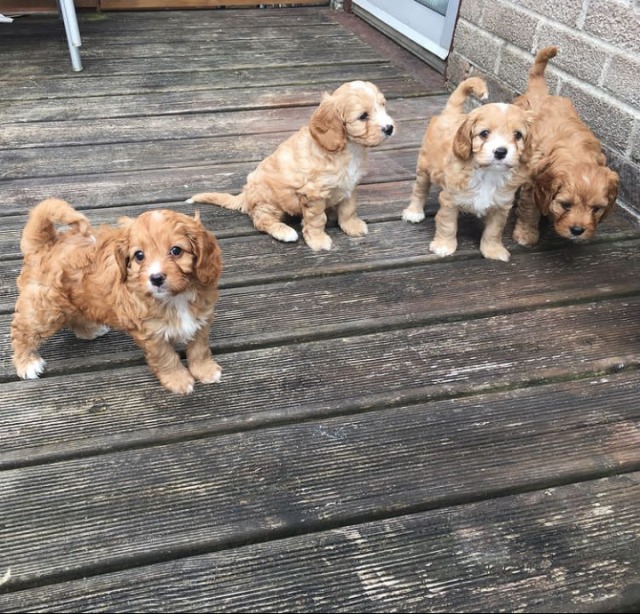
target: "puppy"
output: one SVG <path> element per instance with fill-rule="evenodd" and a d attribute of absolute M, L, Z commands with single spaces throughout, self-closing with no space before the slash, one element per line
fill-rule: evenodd
<path fill-rule="evenodd" d="M 308 125 L 303 127 L 285 141 L 249 175 L 242 192 L 236 196 L 219 193 L 203 193 L 195 195 L 186 201 L 208 203 L 243 212 L 250 216 L 256 228 L 283 242 L 296 242 L 299 234 L 282 220 L 285 214 L 302 217 L 302 232 L 307 245 L 315 251 L 331 249 L 332 241 L 325 231 L 328 209 L 336 209 L 339 227 L 348 235 L 356 237 L 368 234 L 367 224 L 356 215 L 355 189 L 366 170 L 367 150 L 380 144 L 393 134 L 395 125 L 385 108 L 385 98 L 374 84 L 362 81 L 354 81 L 342 85 L 330 95 L 325 94 L 320 105 L 313 114 Z"/>
<path fill-rule="evenodd" d="M 195 218 L 167 210 L 145 212 L 136 219 L 120 218 L 118 227 L 92 228 L 87 218 L 62 200 L 52 198 L 43 201 L 31 211 L 21 239 L 24 264 L 18 279 L 19 294 L 11 327 L 13 361 L 19 376 L 24 379 L 38 378 L 46 364 L 37 350 L 45 340 L 64 327 L 70 328 L 80 339 L 92 339 L 107 332 L 111 327 L 128 333 L 143 351 L 148 364 L 165 388 L 176 393 L 190 393 L 196 380 L 205 383 L 219 382 L 222 370 L 212 357 L 209 345 L 209 334 L 218 293 L 217 283 L 221 273 L 221 254 L 215 237 Z M 171 342 L 185 342 L 188 370 L 182 364 Z M 69 230 L 56 231 L 54 224 L 69 225 Z"/>
<path fill-rule="evenodd" d="M 419 153 L 416 177 L 409 206 L 403 211 L 403 220 L 411 222 L 419 222 L 424 219 L 424 205 L 432 182 L 440 186 L 439 209 L 435 218 L 436 228 L 435 237 L 429 250 L 442 257 L 453 254 L 457 248 L 457 222 L 459 211 L 469 212 L 486 219 L 479 250 L 486 258 L 508 261 L 511 256 L 502 243 L 502 235 L 516 191 L 525 179 L 530 119 L 524 111 L 514 105 L 498 103 L 485 104 L 464 115 L 464 102 L 471 93 L 482 99 L 487 97 L 486 84 L 481 78 L 471 77 L 462 82 L 451 95 L 442 113 L 430 120 Z"/>
<path fill-rule="evenodd" d="M 539 51 L 529 72 L 528 87 L 525 94 L 515 99 L 513 103 L 524 109 L 532 109 L 535 115 L 531 133 L 532 149 L 529 180 L 522 188 L 516 210 L 516 223 L 513 234 L 514 241 L 525 246 L 535 245 L 539 237 L 539 223 L 541 215 L 548 216 L 557 234 L 562 237 L 578 241 L 592 238 L 599 224 L 613 208 L 617 197 L 619 181 L 618 174 L 609 169 L 599 141 L 582 121 L 568 98 L 549 95 L 544 73 L 548 60 L 556 56 L 558 47 L 550 46 Z"/>

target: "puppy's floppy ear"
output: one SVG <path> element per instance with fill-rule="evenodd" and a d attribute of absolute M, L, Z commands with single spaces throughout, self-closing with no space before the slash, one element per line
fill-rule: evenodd
<path fill-rule="evenodd" d="M 472 137 L 473 123 L 468 117 L 458 129 L 454 137 L 452 149 L 455 156 L 462 160 L 470 160 L 472 153 Z"/>
<path fill-rule="evenodd" d="M 534 121 L 535 116 L 533 112 L 527 111 L 525 114 L 525 124 L 527 128 L 524 140 L 524 145 L 523 152 L 521 156 L 521 163 L 529 163 L 531 156 L 533 152 L 533 147 L 532 140 L 533 142 L 532 128 Z"/>
<path fill-rule="evenodd" d="M 213 233 L 207 230 L 200 221 L 199 211 L 195 213 L 194 220 L 194 224 L 188 234 L 189 239 L 191 243 L 195 258 L 194 271 L 195 276 L 199 283 L 205 286 L 211 286 L 217 284 L 222 271 L 222 263 L 221 252 L 216 238 Z"/>
<path fill-rule="evenodd" d="M 128 273 L 129 259 L 129 230 L 133 222 L 133 219 L 128 217 L 120 217 L 118 221 L 119 230 L 118 237 L 115 243 L 114 252 L 114 256 L 117 264 L 120 270 L 122 282 L 126 281 Z"/>
<path fill-rule="evenodd" d="M 343 120 L 333 97 L 325 94 L 321 103 L 310 119 L 309 128 L 311 136 L 325 149 L 330 152 L 336 152 L 346 148 L 346 133 Z"/>
<path fill-rule="evenodd" d="M 608 179 L 607 194 L 608 204 L 600 220 L 604 219 L 610 212 L 614 207 L 617 198 L 619 186 L 619 174 L 612 170 L 607 168 L 608 174 Z"/>
<path fill-rule="evenodd" d="M 562 179 L 554 169 L 553 161 L 546 161 L 533 173 L 533 200 L 543 215 L 549 214 L 551 204 L 559 189 L 560 183 Z"/>

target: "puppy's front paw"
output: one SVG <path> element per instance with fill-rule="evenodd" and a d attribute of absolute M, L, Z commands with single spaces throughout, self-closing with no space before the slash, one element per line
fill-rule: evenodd
<path fill-rule="evenodd" d="M 40 356 L 35 356 L 30 359 L 16 364 L 16 369 L 18 376 L 22 379 L 36 379 L 45 371 L 46 362 Z"/>
<path fill-rule="evenodd" d="M 305 236 L 305 240 L 307 244 L 312 250 L 317 251 L 326 250 L 330 250 L 332 246 L 332 239 L 325 232 L 319 233 L 312 236 Z"/>
<path fill-rule="evenodd" d="M 500 244 L 495 243 L 493 244 L 481 244 L 480 249 L 483 256 L 488 259 L 498 260 L 508 262 L 510 258 L 510 253 L 504 246 Z"/>
<path fill-rule="evenodd" d="M 222 371 L 221 367 L 213 360 L 207 360 L 189 364 L 189 370 L 196 380 L 205 384 L 216 383 L 220 382 Z"/>
<path fill-rule="evenodd" d="M 514 241 L 523 246 L 528 247 L 534 246 L 538 242 L 539 236 L 539 231 L 536 229 L 532 229 L 520 224 L 516 224 L 513 233 L 513 237 Z"/>
<path fill-rule="evenodd" d="M 158 374 L 158 377 L 163 386 L 168 390 L 174 393 L 181 394 L 190 394 L 193 390 L 195 381 L 190 372 L 186 368 L 182 368 L 178 370 Z"/>
<path fill-rule="evenodd" d="M 456 251 L 457 247 L 457 240 L 436 239 L 431 242 L 429 247 L 430 251 L 437 255 L 441 257 L 445 257 L 451 255 Z"/>
<path fill-rule="evenodd" d="M 299 236 L 295 229 L 283 223 L 278 223 L 273 226 L 269 231 L 271 235 L 276 239 L 283 242 L 295 242 L 298 240 Z"/>
<path fill-rule="evenodd" d="M 407 222 L 414 223 L 419 223 L 425 219 L 425 215 L 423 211 L 417 211 L 411 208 L 412 207 L 407 207 L 402 214 L 402 219 Z"/>
<path fill-rule="evenodd" d="M 364 235 L 368 234 L 368 226 L 362 219 L 358 218 L 352 218 L 340 224 L 341 229 L 349 236 L 354 237 L 364 236 Z"/>

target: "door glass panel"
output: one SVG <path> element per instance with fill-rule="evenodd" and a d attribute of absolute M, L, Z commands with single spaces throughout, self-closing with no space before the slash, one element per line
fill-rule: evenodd
<path fill-rule="evenodd" d="M 444 16 L 446 12 L 449 0 L 414 0 L 424 6 Z"/>

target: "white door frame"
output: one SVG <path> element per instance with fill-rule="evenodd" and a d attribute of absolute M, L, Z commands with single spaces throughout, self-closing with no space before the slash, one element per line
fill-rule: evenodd
<path fill-rule="evenodd" d="M 435 60 L 436 67 L 442 68 L 449 53 L 461 0 L 449 0 L 446 16 L 440 14 L 413 0 L 352 0 L 352 11 L 379 28 L 394 39 L 394 33 L 398 34 L 398 42 L 403 43 L 410 40 L 413 45 L 407 45 L 413 52 L 416 48 L 426 50 Z"/>

